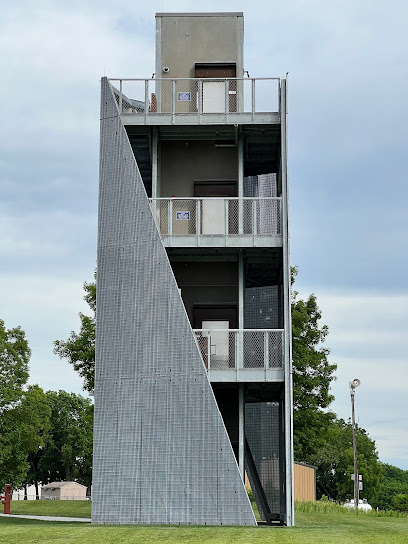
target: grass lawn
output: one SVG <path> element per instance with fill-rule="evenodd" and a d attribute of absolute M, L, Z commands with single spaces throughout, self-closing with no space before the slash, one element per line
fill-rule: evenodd
<path fill-rule="evenodd" d="M 408 540 L 408 517 L 389 517 L 361 513 L 357 515 L 344 509 L 319 504 L 309 507 L 298 506 L 296 516 L 296 528 L 244 527 L 149 526 L 93 526 L 89 524 L 34 521 L 14 518 L 0 518 L 0 528 L 2 540 L 23 543 L 76 543 L 97 544 L 113 542 L 117 544 L 171 543 L 224 544 L 355 544 L 406 544 Z M 24 509 L 26 513 L 39 515 L 40 511 L 33 508 L 43 508 L 42 515 L 63 515 L 88 517 L 90 505 L 76 500 L 74 506 L 67 501 L 27 501 L 22 505 L 18 505 L 20 512 Z M 12 502 L 12 513 L 17 513 L 16 502 Z M 48 507 L 36 506 L 44 502 Z"/>
<path fill-rule="evenodd" d="M 76 517 L 91 518 L 91 501 L 68 500 L 56 501 L 43 500 L 31 501 L 17 500 L 19 501 L 11 501 L 11 514 L 19 514 L 51 516 Z"/>

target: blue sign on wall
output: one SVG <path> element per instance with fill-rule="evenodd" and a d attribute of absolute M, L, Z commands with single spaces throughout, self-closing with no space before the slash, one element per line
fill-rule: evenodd
<path fill-rule="evenodd" d="M 176 212 L 176 219 L 179 220 L 189 220 L 190 218 L 190 212 L 188 211 L 178 211 L 180 212 Z"/>
<path fill-rule="evenodd" d="M 178 101 L 191 101 L 191 92 L 178 92 Z"/>

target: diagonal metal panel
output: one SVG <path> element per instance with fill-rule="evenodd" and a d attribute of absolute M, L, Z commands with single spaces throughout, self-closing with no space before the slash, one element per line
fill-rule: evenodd
<path fill-rule="evenodd" d="M 92 522 L 96 523 L 163 524 L 229 524 L 256 525 L 255 520 L 224 425 L 202 362 L 169 262 L 154 221 L 136 162 L 107 80 L 102 80 L 100 189 L 99 206 L 97 319 Z"/>

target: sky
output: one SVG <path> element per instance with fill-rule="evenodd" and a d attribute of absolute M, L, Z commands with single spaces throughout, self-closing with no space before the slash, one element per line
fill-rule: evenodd
<path fill-rule="evenodd" d="M 250 2 L 206 0 L 205 11 L 244 11 L 245 20 L 244 64 L 251 77 L 282 77 L 289 71 L 289 159 L 291 263 L 300 269 L 295 287 L 303 298 L 315 292 L 322 315 L 322 322 L 330 327 L 326 345 L 331 351 L 330 360 L 338 364 L 337 379 L 332 388 L 335 399 L 332 408 L 342 419 L 350 418 L 349 381 L 358 377 L 362 382 L 355 395 L 358 422 L 376 442 L 381 460 L 408 469 L 408 367 L 407 363 L 408 279 L 408 188 L 406 171 L 408 112 L 408 42 L 406 38 L 408 3 L 404 0 L 254 0 Z M 100 77 L 149 78 L 154 71 L 155 13 L 197 11 L 196 1 L 152 0 L 148 2 L 92 0 L 23 0 L 13 3 L 0 2 L 0 65 L 2 75 L 0 137 L 0 316 L 9 328 L 19 325 L 25 330 L 32 350 L 30 382 L 52 390 L 82 391 L 82 382 L 67 362 L 53 354 L 53 343 L 79 328 L 78 312 L 89 311 L 83 298 L 83 281 L 92 281 L 96 260 Z"/>

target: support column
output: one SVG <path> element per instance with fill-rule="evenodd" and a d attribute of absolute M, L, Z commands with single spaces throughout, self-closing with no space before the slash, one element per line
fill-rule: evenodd
<path fill-rule="evenodd" d="M 294 493 L 293 476 L 293 394 L 292 371 L 291 348 L 291 316 L 290 275 L 289 252 L 289 229 L 288 206 L 287 158 L 287 107 L 286 100 L 287 96 L 286 79 L 281 79 L 281 86 L 281 169 L 282 191 L 282 228 L 283 250 L 283 277 L 284 321 L 285 339 L 284 344 L 285 362 L 284 366 L 285 388 L 284 392 L 285 434 L 286 504 L 286 514 L 287 518 L 286 522 L 288 526 L 294 525 L 294 506 L 293 497 Z"/>
<path fill-rule="evenodd" d="M 239 404 L 238 408 L 239 414 L 239 425 L 238 423 L 239 431 L 239 471 L 243 481 L 245 484 L 245 467 L 244 463 L 245 455 L 245 399 L 244 384 L 240 382 L 239 387 Z"/>
<path fill-rule="evenodd" d="M 158 172 L 159 172 L 158 149 L 158 133 L 157 129 L 153 129 L 152 144 L 152 198 L 158 198 L 160 194 L 159 185 L 159 177 Z"/>
<path fill-rule="evenodd" d="M 239 435 L 239 469 L 243 482 L 245 482 L 245 421 L 244 417 L 245 407 L 245 402 L 244 383 L 239 383 L 239 400 L 238 405 L 239 417 L 238 421 Z M 243 251 L 240 249 L 238 256 L 238 328 L 242 331 L 244 328 L 244 291 L 245 287 L 244 278 L 244 272 Z M 242 332 L 240 332 L 238 338 L 238 344 L 239 348 L 238 353 L 238 358 L 239 368 L 244 367 L 244 337 Z M 239 377 L 239 369 L 238 371 L 238 379 Z"/>
<path fill-rule="evenodd" d="M 238 328 L 242 330 L 244 327 L 244 289 L 245 291 L 244 273 L 243 250 L 239 250 L 238 259 Z"/>
<path fill-rule="evenodd" d="M 242 199 L 244 195 L 244 158 L 243 137 L 241 132 L 239 132 L 238 137 L 238 192 L 239 202 L 238 211 L 239 215 L 238 220 L 238 230 L 239 234 L 243 234 L 243 216 L 244 208 Z"/>

